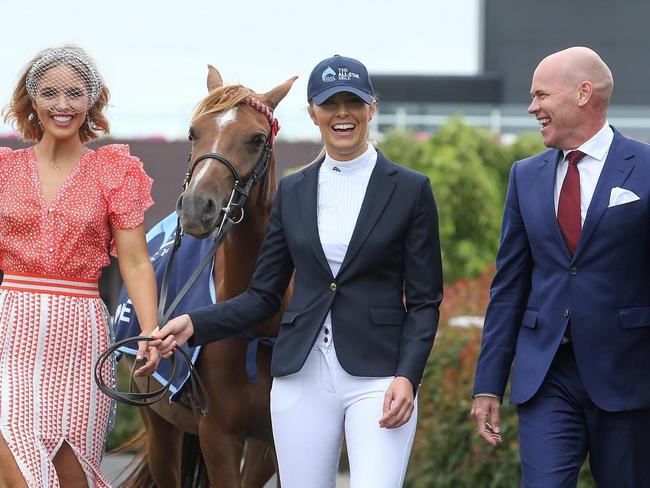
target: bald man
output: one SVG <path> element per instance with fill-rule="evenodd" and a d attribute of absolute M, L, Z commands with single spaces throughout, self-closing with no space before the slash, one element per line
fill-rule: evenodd
<path fill-rule="evenodd" d="M 501 241 L 476 372 L 472 413 L 479 435 L 494 447 L 501 442 L 499 408 L 514 359 L 510 401 L 518 405 L 522 487 L 575 488 L 579 470 L 588 452 L 592 472 L 598 487 L 633 488 L 650 487 L 650 463 L 646 455 L 650 434 L 650 146 L 625 137 L 608 124 L 606 114 L 614 83 L 609 68 L 593 50 L 576 46 L 553 54 L 542 60 L 533 75 L 529 113 L 537 118 L 543 140 L 549 150 L 512 165 L 505 205 Z"/>

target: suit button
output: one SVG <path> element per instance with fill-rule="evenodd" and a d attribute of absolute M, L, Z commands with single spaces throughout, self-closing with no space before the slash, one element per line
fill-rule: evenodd
<path fill-rule="evenodd" d="M 330 285 L 330 289 L 332 292 L 336 292 L 337 288 L 336 282 L 335 284 L 333 281 Z"/>
<path fill-rule="evenodd" d="M 568 318 L 570 314 L 568 309 L 564 308 L 562 312 L 564 317 L 567 318 Z"/>
<path fill-rule="evenodd" d="M 569 271 L 570 275 L 574 276 L 578 274 L 578 268 L 574 266 L 575 267 L 571 267 Z"/>

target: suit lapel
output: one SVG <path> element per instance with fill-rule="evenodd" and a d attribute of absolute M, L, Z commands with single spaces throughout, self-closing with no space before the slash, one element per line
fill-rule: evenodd
<path fill-rule="evenodd" d="M 370 178 L 364 198 L 347 251 L 337 276 L 341 274 L 360 249 L 363 243 L 381 215 L 393 192 L 396 182 L 392 176 L 396 170 L 378 149 L 377 154 L 377 161 Z"/>
<path fill-rule="evenodd" d="M 552 234 L 565 255 L 568 259 L 570 256 L 566 242 L 562 234 L 557 220 L 554 200 L 557 165 L 563 153 L 559 150 L 555 150 L 548 152 L 544 160 L 540 165 L 538 169 L 538 178 L 539 184 L 537 188 L 540 204 L 545 222 L 551 229 Z"/>
<path fill-rule="evenodd" d="M 313 164 L 303 172 L 303 181 L 298 186 L 299 211 L 301 216 L 302 224 L 304 230 L 308 241 L 318 261 L 327 271 L 331 276 L 331 269 L 324 254 L 318 231 L 317 202 L 318 194 L 318 180 L 319 170 L 322 160 Z"/>
<path fill-rule="evenodd" d="M 627 143 L 625 138 L 617 131 L 615 130 L 614 138 L 590 203 L 583 226 L 581 237 L 575 252 L 574 259 L 581 253 L 607 208 L 609 204 L 609 199 L 612 188 L 623 185 L 634 166 L 634 153 Z"/>

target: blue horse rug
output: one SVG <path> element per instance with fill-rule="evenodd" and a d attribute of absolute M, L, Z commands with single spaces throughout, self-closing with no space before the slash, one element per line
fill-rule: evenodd
<path fill-rule="evenodd" d="M 200 260 L 209 252 L 213 243 L 212 239 L 198 239 L 185 234 L 179 247 L 170 273 L 167 306 L 171 302 L 193 273 Z M 171 254 L 177 229 L 177 216 L 173 212 L 157 224 L 147 233 L 146 238 L 149 253 L 154 269 L 158 286 L 160 288 L 164 271 Z M 214 258 L 212 260 L 177 306 L 170 318 L 186 313 L 192 310 L 216 303 L 216 291 L 214 287 L 213 276 Z M 124 285 L 120 293 L 119 303 L 115 313 L 114 321 L 115 337 L 116 341 L 140 335 L 140 326 Z M 237 337 L 248 341 L 246 363 L 247 374 L 250 382 L 256 383 L 256 357 L 259 344 L 273 347 L 276 338 L 256 337 L 243 333 Z M 189 378 L 189 371 L 184 361 L 177 361 L 170 387 L 171 396 L 170 400 L 175 401 L 179 399 Z M 162 359 L 153 377 L 163 385 L 170 379 L 171 361 Z M 186 344 L 182 346 L 194 364 L 199 356 L 201 346 L 191 347 Z M 121 347 L 119 353 L 135 356 L 137 352 L 137 342 L 130 345 Z"/>
<path fill-rule="evenodd" d="M 199 260 L 209 251 L 212 244 L 212 239 L 198 239 L 184 234 L 181 246 L 178 250 L 170 273 L 168 295 L 168 305 L 192 274 Z M 170 256 L 176 234 L 177 216 L 173 212 L 153 227 L 146 235 L 148 249 L 154 269 L 158 286 L 160 288 L 164 271 Z M 213 259 L 175 309 L 171 317 L 181 315 L 191 310 L 215 303 L 216 295 L 212 278 Z M 123 285 L 120 293 L 119 304 L 116 310 L 114 319 L 115 341 L 140 335 L 140 326 L 126 289 Z M 184 361 L 177 361 L 170 388 L 172 401 L 178 399 L 190 375 Z M 171 361 L 162 359 L 153 377 L 162 384 L 168 382 L 171 369 Z M 194 363 L 199 355 L 201 347 L 191 347 L 187 345 L 182 346 Z M 138 343 L 134 343 L 119 349 L 121 353 L 136 356 Z"/>

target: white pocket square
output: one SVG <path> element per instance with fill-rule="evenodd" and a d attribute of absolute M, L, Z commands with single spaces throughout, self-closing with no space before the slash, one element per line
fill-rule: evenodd
<path fill-rule="evenodd" d="M 615 187 L 611 189 L 609 203 L 608 207 L 616 206 L 640 200 L 640 197 L 633 192 L 629 190 L 619 187 Z"/>

